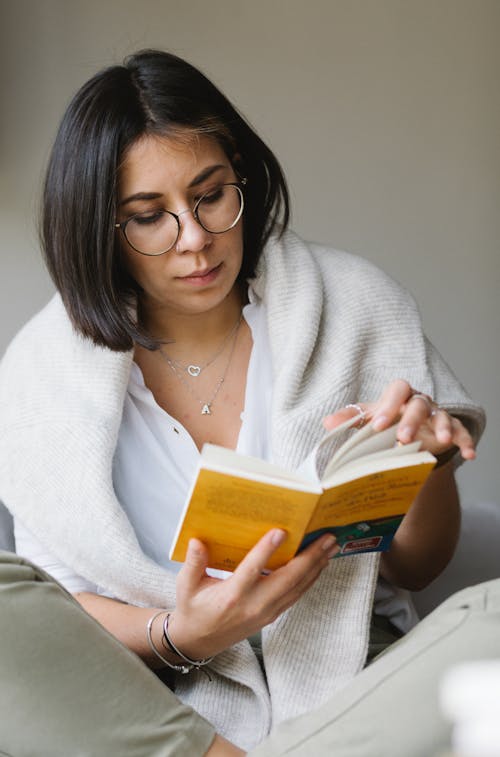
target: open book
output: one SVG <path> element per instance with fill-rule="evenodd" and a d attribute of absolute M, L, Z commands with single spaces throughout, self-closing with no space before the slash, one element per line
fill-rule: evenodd
<path fill-rule="evenodd" d="M 274 554 L 268 567 L 274 569 L 287 562 L 302 548 L 325 532 L 334 532 L 341 550 L 338 556 L 388 549 L 397 528 L 437 461 L 431 453 L 419 450 L 419 442 L 399 446 L 396 441 L 396 425 L 377 433 L 368 425 L 358 430 L 351 430 L 360 418 L 355 417 L 328 433 L 314 449 L 296 472 L 290 472 L 270 463 L 211 444 L 203 446 L 197 473 L 186 502 L 169 555 L 171 560 L 184 561 L 189 539 L 196 536 L 209 547 L 210 567 L 232 571 L 257 541 L 271 528 L 278 527 L 287 531 L 288 537 Z M 330 456 L 330 451 L 347 434 L 347 440 Z M 317 470 L 327 460 L 321 480 Z"/>

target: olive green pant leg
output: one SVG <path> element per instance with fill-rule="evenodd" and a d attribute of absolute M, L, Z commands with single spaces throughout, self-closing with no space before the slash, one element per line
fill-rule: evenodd
<path fill-rule="evenodd" d="M 62 587 L 33 565 L 11 553 L 0 551 L 0 755 L 20 757 L 196 757 L 207 752 L 214 735 L 213 727 L 178 700 L 136 656 L 120 644 L 87 614 Z"/>
<path fill-rule="evenodd" d="M 321 757 L 328 755 L 336 757 L 433 757 L 449 745 L 450 727 L 440 715 L 438 701 L 438 687 L 443 675 L 448 668 L 462 661 L 500 657 L 500 579 L 466 589 L 454 595 L 427 617 L 410 633 L 391 647 L 319 709 L 279 725 L 265 742 L 250 753 L 252 757 L 277 757 L 284 755 L 291 757 Z"/>
<path fill-rule="evenodd" d="M 141 662 L 92 620 L 59 585 L 33 566 L 10 553 L 0 553 L 0 754 L 16 757 L 100 757 L 125 757 L 196 756 L 204 754 L 213 737 L 213 728 L 174 697 Z M 448 744 L 448 727 L 440 717 L 437 702 L 437 686 L 445 670 L 458 661 L 500 656 L 500 581 L 494 581 L 463 591 L 451 598 L 321 708 L 279 726 L 263 744 L 251 753 L 255 757 L 328 755 L 350 757 L 430 757 Z"/>

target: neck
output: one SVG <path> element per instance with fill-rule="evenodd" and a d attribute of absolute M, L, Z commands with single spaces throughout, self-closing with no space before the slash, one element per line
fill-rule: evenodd
<path fill-rule="evenodd" d="M 233 289 L 224 301 L 211 310 L 194 313 L 185 313 L 174 311 L 167 307 L 152 307 L 142 304 L 140 308 L 141 320 L 149 333 L 163 342 L 169 353 L 180 355 L 191 350 L 207 352 L 219 343 L 238 320 L 244 303 L 239 290 Z"/>

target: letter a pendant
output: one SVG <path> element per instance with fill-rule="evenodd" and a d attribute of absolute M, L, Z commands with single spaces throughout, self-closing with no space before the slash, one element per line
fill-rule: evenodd
<path fill-rule="evenodd" d="M 211 414 L 210 405 L 210 403 L 205 403 L 202 407 L 201 414 Z"/>

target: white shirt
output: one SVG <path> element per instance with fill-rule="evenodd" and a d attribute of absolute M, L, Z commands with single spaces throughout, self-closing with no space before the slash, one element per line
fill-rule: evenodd
<path fill-rule="evenodd" d="M 113 481 L 116 494 L 132 525 L 144 553 L 157 563 L 177 572 L 182 565 L 168 560 L 168 553 L 199 459 L 199 452 L 193 439 L 183 425 L 161 408 L 146 385 L 138 365 L 133 362 L 113 464 Z M 250 303 L 243 308 L 243 316 L 251 330 L 253 342 L 248 369 L 242 422 L 236 448 L 238 452 L 272 461 L 270 424 L 273 380 L 265 307 L 256 301 L 250 288 L 249 293 Z M 75 573 L 46 549 L 19 520 L 14 519 L 16 552 L 42 567 L 72 593 L 86 591 L 103 594 L 100 588 Z M 390 618 L 393 623 L 405 633 L 419 620 L 407 593 L 379 579 L 375 597 L 375 611 Z"/>
<path fill-rule="evenodd" d="M 113 464 L 113 482 L 117 497 L 131 522 L 143 552 L 160 565 L 178 571 L 182 565 L 168 560 L 168 553 L 198 462 L 200 454 L 192 437 L 182 424 L 160 407 L 145 383 L 139 366 L 133 362 Z M 264 306 L 255 303 L 253 293 L 249 290 L 250 303 L 243 308 L 243 316 L 251 330 L 253 342 L 248 369 L 242 422 L 236 448 L 240 453 L 271 460 L 270 425 L 272 393 L 272 369 Z M 19 520 L 15 519 L 16 552 L 41 566 L 72 593 L 87 591 L 102 593 L 100 588 L 75 573 L 48 551 Z"/>

